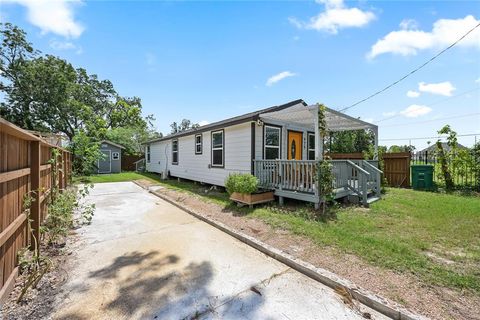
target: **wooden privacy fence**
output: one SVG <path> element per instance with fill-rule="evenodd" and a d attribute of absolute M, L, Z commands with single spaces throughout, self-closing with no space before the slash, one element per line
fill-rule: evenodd
<path fill-rule="evenodd" d="M 59 147 L 52 145 L 32 134 L 0 118 L 0 265 L 0 301 L 1 303 L 13 287 L 15 278 L 18 272 L 18 261 L 17 254 L 19 250 L 27 246 L 33 247 L 32 234 L 38 239 L 40 226 L 48 214 L 47 209 L 47 200 L 51 195 L 52 186 L 56 185 L 63 190 L 69 183 L 71 175 L 71 156 L 69 152 Z M 28 211 L 24 207 L 24 200 L 26 196 L 31 196 L 33 200 L 30 211 L 31 226 L 32 230 L 28 230 L 27 215 Z M 58 149 L 57 169 L 58 175 L 54 178 L 54 169 L 51 161 L 53 154 L 53 149 Z"/>
<path fill-rule="evenodd" d="M 144 158 L 144 155 L 127 155 L 122 153 L 121 166 L 121 170 L 124 171 L 136 171 L 136 162 Z"/>
<path fill-rule="evenodd" d="M 384 153 L 382 156 L 384 164 L 384 168 L 383 172 L 389 186 L 396 187 L 402 187 L 406 188 L 410 187 L 410 160 L 411 154 L 408 152 L 400 152 L 396 153 Z"/>

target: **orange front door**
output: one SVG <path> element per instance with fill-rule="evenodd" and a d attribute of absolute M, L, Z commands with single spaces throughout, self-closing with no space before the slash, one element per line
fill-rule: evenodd
<path fill-rule="evenodd" d="M 292 131 L 288 131 L 288 160 L 302 160 L 302 154 L 303 138 L 303 134 L 302 132 Z"/>

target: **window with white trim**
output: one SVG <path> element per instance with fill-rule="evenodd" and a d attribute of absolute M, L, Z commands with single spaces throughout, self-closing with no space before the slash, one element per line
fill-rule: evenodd
<path fill-rule="evenodd" d="M 280 148 L 281 132 L 281 128 L 277 127 L 271 126 L 266 125 L 264 129 L 264 159 L 268 160 L 273 159 L 280 159 Z"/>
<path fill-rule="evenodd" d="M 174 139 L 176 140 L 172 140 L 172 164 L 178 164 L 178 152 L 179 154 L 178 147 L 178 139 Z"/>
<path fill-rule="evenodd" d="M 213 131 L 211 134 L 212 143 L 211 146 L 211 150 L 212 154 L 211 155 L 212 167 L 223 167 L 224 165 L 224 133 L 223 129 L 218 131 Z"/>
<path fill-rule="evenodd" d="M 308 142 L 307 140 L 308 148 L 308 160 L 315 160 L 315 134 L 313 133 L 308 133 Z"/>
<path fill-rule="evenodd" d="M 199 134 L 195 135 L 195 154 L 202 154 L 203 144 L 202 146 L 203 139 L 202 134 Z"/>
<path fill-rule="evenodd" d="M 149 144 L 146 148 L 146 162 L 149 163 L 150 163 L 150 146 Z"/>

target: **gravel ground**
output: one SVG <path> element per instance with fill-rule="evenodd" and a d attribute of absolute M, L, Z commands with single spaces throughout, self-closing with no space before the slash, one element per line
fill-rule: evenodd
<path fill-rule="evenodd" d="M 242 216 L 219 205 L 211 202 L 206 202 L 198 196 L 163 188 L 156 191 L 164 196 L 185 206 L 197 213 L 216 221 L 220 222 L 273 246 L 314 265 L 328 270 L 337 274 L 372 292 L 397 303 L 412 311 L 434 319 L 480 319 L 480 297 L 471 293 L 457 291 L 442 287 L 428 285 L 421 281 L 413 275 L 399 273 L 370 265 L 356 256 L 344 253 L 329 247 L 322 247 L 315 244 L 306 237 L 292 234 L 288 231 L 280 229 L 275 229 L 258 219 Z M 140 180 L 136 182 L 147 188 L 152 186 L 152 182 Z"/>

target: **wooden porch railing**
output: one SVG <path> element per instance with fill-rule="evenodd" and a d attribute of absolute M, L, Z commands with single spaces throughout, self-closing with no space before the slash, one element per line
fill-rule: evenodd
<path fill-rule="evenodd" d="M 268 189 L 276 189 L 284 191 L 300 192 L 314 194 L 316 190 L 315 180 L 316 172 L 316 161 L 312 160 L 254 160 L 254 174 L 259 179 L 261 187 Z M 367 204 L 367 197 L 371 190 L 379 197 L 380 193 L 381 171 L 374 165 L 378 165 L 378 161 L 354 160 L 331 160 L 333 167 L 332 171 L 334 176 L 333 184 L 333 188 L 339 197 L 345 194 L 349 191 L 359 196 L 364 204 Z"/>

